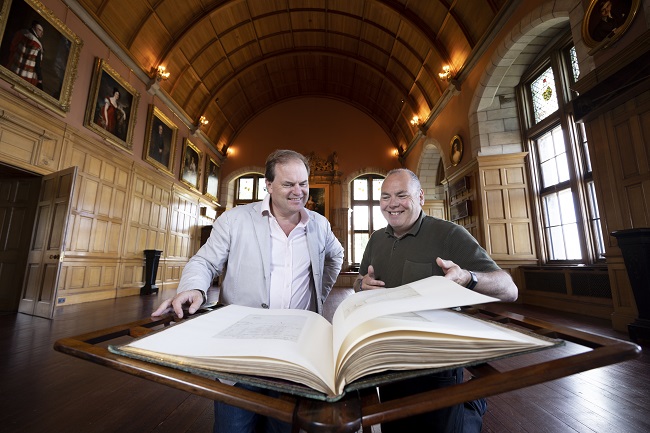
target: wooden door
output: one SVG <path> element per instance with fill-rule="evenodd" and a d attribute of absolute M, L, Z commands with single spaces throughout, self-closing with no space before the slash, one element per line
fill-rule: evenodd
<path fill-rule="evenodd" d="M 40 177 L 35 176 L 30 178 L 3 177 L 0 181 L 0 283 L 0 311 L 7 312 L 15 312 L 18 308 L 27 256 L 34 222 L 34 213 L 40 187 Z"/>
<path fill-rule="evenodd" d="M 70 211 L 71 197 L 73 192 L 77 168 L 73 167 L 43 177 L 42 180 L 33 233 L 29 250 L 21 299 L 19 305 L 19 312 L 46 318 L 52 318 L 57 292 L 59 272 L 64 253 L 65 232 Z"/>

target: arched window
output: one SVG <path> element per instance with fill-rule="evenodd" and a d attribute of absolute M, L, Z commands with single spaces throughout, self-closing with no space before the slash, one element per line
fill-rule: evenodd
<path fill-rule="evenodd" d="M 263 200 L 267 193 L 266 185 L 264 175 L 258 174 L 247 174 L 236 179 L 235 186 L 235 195 L 234 206 L 241 205 Z"/>
<path fill-rule="evenodd" d="M 539 228 L 542 235 L 540 241 L 542 248 L 541 255 L 546 263 L 594 263 L 603 259 L 604 248 L 590 159 L 584 127 L 581 123 L 574 122 L 572 100 L 575 94 L 570 88 L 580 74 L 575 49 L 567 34 L 525 74 L 518 89 L 520 115 L 525 125 L 524 134 L 525 142 L 531 158 L 531 176 L 536 198 L 535 206 Z"/>
<path fill-rule="evenodd" d="M 386 227 L 387 223 L 381 212 L 379 205 L 379 201 L 381 193 L 381 186 L 385 177 L 377 175 L 366 175 L 355 178 L 351 183 L 351 207 L 352 211 L 350 221 L 351 247 L 351 255 L 353 264 L 357 265 L 361 262 L 365 248 L 370 236 L 375 230 Z"/>

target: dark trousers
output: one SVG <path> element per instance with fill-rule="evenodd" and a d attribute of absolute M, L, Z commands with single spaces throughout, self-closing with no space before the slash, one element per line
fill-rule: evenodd
<path fill-rule="evenodd" d="M 243 409 L 220 402 L 214 401 L 214 433 L 252 433 L 256 432 L 273 433 L 291 433 L 291 425 L 273 418 L 269 418 Z M 234 386 L 253 391 L 269 396 L 276 397 L 280 394 L 277 392 L 253 386 L 237 383 Z"/>
<path fill-rule="evenodd" d="M 483 398 L 474 401 L 414 416 L 391 422 L 382 423 L 381 428 L 382 433 L 424 432 L 429 433 L 480 433 L 482 426 L 482 417 L 485 413 L 487 404 Z M 446 387 L 463 381 L 463 369 L 456 369 L 441 372 L 435 374 L 406 380 L 379 387 L 380 398 L 382 402 L 388 401 L 418 393 Z"/>

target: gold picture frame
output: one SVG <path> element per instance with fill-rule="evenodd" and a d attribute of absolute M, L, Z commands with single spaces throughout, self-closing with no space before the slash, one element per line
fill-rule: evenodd
<path fill-rule="evenodd" d="M 453 166 L 457 166 L 461 161 L 463 156 L 463 152 L 464 152 L 462 139 L 459 135 L 455 135 L 452 139 L 450 143 L 450 161 Z"/>
<path fill-rule="evenodd" d="M 143 159 L 155 167 L 173 176 L 173 166 L 178 128 L 163 112 L 154 105 L 149 105 L 145 143 L 143 154 Z"/>
<path fill-rule="evenodd" d="M 194 190 L 199 191 L 200 180 L 201 176 L 202 152 L 187 138 L 185 138 L 183 148 L 180 173 L 180 180 L 189 187 Z"/>
<path fill-rule="evenodd" d="M 600 49 L 605 48 L 612 44 L 616 41 L 627 31 L 636 15 L 640 5 L 640 0 L 591 0 L 583 19 L 582 28 L 582 37 L 585 44 L 589 47 Z"/>
<path fill-rule="evenodd" d="M 221 172 L 220 164 L 216 160 L 211 157 L 206 157 L 206 167 L 205 174 L 204 191 L 204 195 L 209 198 L 214 202 L 218 204 L 218 196 L 220 180 L 220 170 Z"/>
<path fill-rule="evenodd" d="M 329 219 L 329 184 L 309 184 L 309 195 L 308 200 L 305 206 L 307 209 L 312 210 L 324 216 Z"/>
<path fill-rule="evenodd" d="M 84 125 L 103 137 L 107 141 L 128 151 L 132 149 L 133 132 L 136 121 L 137 107 L 140 95 L 133 86 L 124 79 L 103 59 L 96 58 L 95 66 L 86 111 Z"/>
<path fill-rule="evenodd" d="M 77 74 L 77 67 L 81 48 L 83 44 L 82 40 L 38 0 L 5 0 L 0 9 L 0 76 L 13 85 L 14 89 L 57 114 L 63 116 L 70 111 L 71 98 L 73 87 Z M 37 50 L 40 45 L 40 68 L 30 66 L 18 61 L 24 57 L 20 47 L 27 40 Z"/>

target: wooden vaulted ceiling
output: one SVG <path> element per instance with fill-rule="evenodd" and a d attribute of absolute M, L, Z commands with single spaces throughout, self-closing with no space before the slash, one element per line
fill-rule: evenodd
<path fill-rule="evenodd" d="M 463 70 L 469 57 L 498 16 L 508 0 L 78 0 L 78 2 L 145 73 L 152 77 L 157 67 L 163 64 L 171 76 L 159 86 L 196 126 L 203 115 L 210 122 L 201 129 L 219 151 L 224 152 L 244 126 L 262 111 L 284 100 L 308 96 L 321 96 L 337 99 L 354 106 L 371 116 L 389 135 L 397 147 L 408 145 L 419 129 L 410 122 L 414 115 L 425 121 L 450 84 L 438 76 L 444 65 L 449 65 L 453 76 Z"/>

